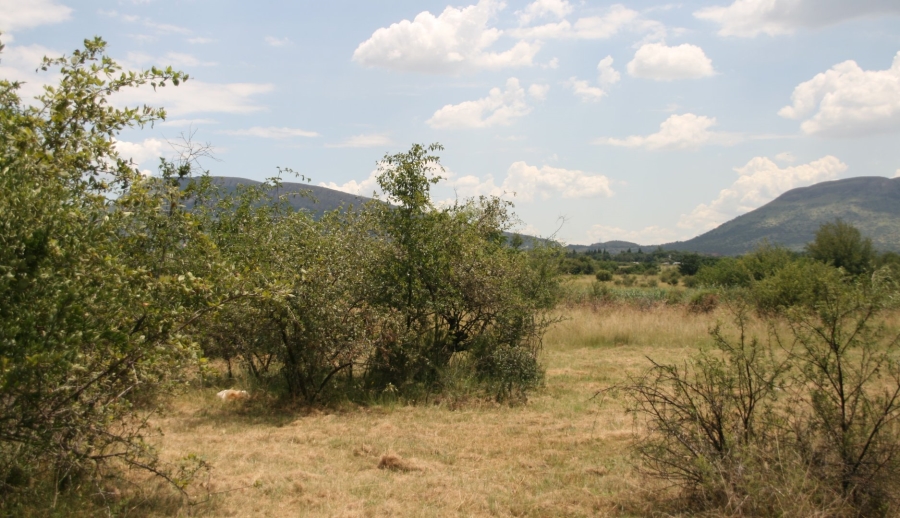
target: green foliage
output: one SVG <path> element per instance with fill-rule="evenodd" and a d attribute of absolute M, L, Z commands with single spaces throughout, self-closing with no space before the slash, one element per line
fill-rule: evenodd
<path fill-rule="evenodd" d="M 797 255 L 784 248 L 763 243 L 752 252 L 738 258 L 723 258 L 714 264 L 701 267 L 697 275 L 698 282 L 707 286 L 730 287 L 750 287 L 754 282 L 762 280 L 772 275 L 782 268 L 796 260 Z"/>
<path fill-rule="evenodd" d="M 606 270 L 598 270 L 595 276 L 598 281 L 604 282 L 608 282 L 613 279 L 613 275 L 610 271 Z"/>
<path fill-rule="evenodd" d="M 682 486 L 693 505 L 731 514 L 773 515 L 822 514 L 837 516 L 888 516 L 897 512 L 900 436 L 900 335 L 885 326 L 882 310 L 896 307 L 897 283 L 888 270 L 880 270 L 870 282 L 856 282 L 842 271 L 821 263 L 792 263 L 762 282 L 800 282 L 800 277 L 816 275 L 811 285 L 785 286 L 784 291 L 800 290 L 802 296 L 773 306 L 765 343 L 748 334 L 752 317 L 746 300 L 739 297 L 727 299 L 734 318 L 734 333 L 726 333 L 720 325 L 711 331 L 715 348 L 701 351 L 683 366 L 655 363 L 626 387 L 635 414 L 645 419 L 646 432 L 640 436 L 636 452 L 647 472 Z M 808 270 L 792 271 L 794 265 Z"/>
<path fill-rule="evenodd" d="M 823 224 L 816 233 L 815 240 L 806 246 L 806 250 L 813 259 L 842 268 L 852 275 L 859 275 L 871 271 L 875 257 L 875 253 L 870 238 L 864 238 L 858 229 L 838 219 L 831 223 Z"/>
<path fill-rule="evenodd" d="M 377 287 L 373 304 L 385 313 L 396 316 L 399 323 L 396 339 L 382 345 L 367 366 L 370 386 L 377 390 L 390 385 L 399 389 L 416 386 L 431 390 L 438 388 L 454 354 L 470 352 L 475 365 L 492 356 L 497 347 L 509 347 L 536 355 L 543 331 L 550 322 L 543 314 L 554 304 L 556 284 L 552 250 L 539 248 L 528 254 L 505 245 L 503 233 L 512 223 L 508 203 L 495 198 L 482 198 L 440 209 L 432 207 L 428 194 L 428 186 L 438 179 L 433 173 L 440 170 L 438 158 L 432 154 L 441 147 L 415 145 L 409 152 L 385 157 L 378 180 L 388 199 L 400 204 L 395 210 L 380 206 L 377 216 L 379 237 L 387 246 L 385 255 L 375 259 L 372 276 Z"/>
<path fill-rule="evenodd" d="M 17 95 L 19 84 L 0 81 L 0 478 L 21 489 L 20 475 L 27 466 L 28 477 L 48 478 L 75 486 L 117 460 L 161 475 L 181 489 L 187 480 L 162 465 L 143 439 L 158 397 L 178 387 L 185 366 L 195 361 L 197 352 L 187 330 L 199 315 L 228 299 L 202 273 L 214 268 L 215 253 L 193 225 L 191 216 L 177 210 L 180 193 L 163 183 L 145 179 L 116 153 L 113 143 L 119 131 L 163 118 L 164 111 L 148 107 L 119 109 L 109 106 L 109 96 L 121 90 L 147 84 L 157 88 L 187 80 L 187 76 L 169 69 L 126 73 L 105 54 L 105 42 L 95 38 L 68 57 L 43 60 L 42 70 L 57 68 L 61 79 L 30 104 L 23 104 Z"/>

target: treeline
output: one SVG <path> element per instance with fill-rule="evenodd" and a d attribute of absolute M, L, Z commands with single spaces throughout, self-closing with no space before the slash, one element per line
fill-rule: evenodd
<path fill-rule="evenodd" d="M 164 465 L 147 441 L 149 417 L 166 404 L 167 397 L 209 371 L 210 360 L 246 371 L 261 389 L 311 405 L 336 400 L 370 401 L 388 397 L 414 401 L 459 386 L 499 400 L 521 399 L 543 379 L 537 355 L 556 295 L 557 251 L 547 247 L 526 251 L 507 245 L 503 232 L 511 225 L 510 205 L 493 197 L 468 200 L 440 210 L 430 202 L 429 187 L 440 179 L 439 146 L 413 146 L 409 152 L 384 157 L 378 181 L 388 201 L 312 217 L 274 195 L 280 179 L 228 193 L 218 189 L 197 163 L 204 150 L 188 145 L 179 159 L 161 161 L 158 176 L 144 177 L 115 151 L 115 137 L 126 128 L 150 124 L 166 115 L 160 108 L 112 108 L 109 97 L 121 90 L 142 85 L 170 89 L 189 77 L 170 68 L 127 73 L 105 54 L 105 42 L 96 38 L 68 57 L 44 60 L 43 70 L 58 69 L 60 80 L 32 102 L 19 99 L 19 84 L 0 80 L 0 500 L 3 513 L 17 514 L 16 502 L 33 496 L 86 487 L 125 466 L 145 469 L 183 489 L 203 463 L 191 456 L 178 465 Z"/>
<path fill-rule="evenodd" d="M 759 280 L 780 266 L 796 260 L 811 259 L 841 267 L 853 274 L 873 271 L 885 265 L 900 265 L 900 254 L 893 252 L 877 252 L 873 247 L 870 239 L 866 238 L 853 226 L 838 220 L 822 227 L 820 236 L 805 250 L 797 252 L 769 244 L 761 244 L 756 250 L 741 257 L 716 256 L 658 248 L 645 253 L 641 248 L 612 254 L 605 250 L 570 251 L 566 253 L 561 265 L 562 272 L 568 274 L 596 275 L 601 280 L 609 280 L 611 275 L 655 275 L 667 270 L 667 278 L 671 277 L 676 285 L 678 278 L 684 277 L 689 285 L 748 286 L 751 279 Z M 696 280 L 686 279 L 696 275 Z"/>

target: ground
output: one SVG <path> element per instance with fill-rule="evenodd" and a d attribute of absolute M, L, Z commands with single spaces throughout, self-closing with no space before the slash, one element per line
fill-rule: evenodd
<path fill-rule="evenodd" d="M 307 411 L 274 411 L 259 393 L 248 402 L 224 403 L 215 397 L 216 387 L 193 389 L 178 400 L 170 412 L 155 422 L 164 433 L 158 443 L 167 458 L 174 460 L 193 452 L 213 466 L 207 477 L 190 489 L 197 504 L 185 506 L 175 502 L 140 505 L 134 513 L 224 516 L 638 516 L 644 514 L 653 486 L 630 463 L 629 448 L 635 424 L 618 399 L 594 395 L 648 366 L 647 356 L 663 361 L 676 361 L 687 356 L 697 345 L 708 341 L 708 327 L 728 316 L 722 312 L 689 314 L 684 306 L 659 304 L 641 309 L 631 305 L 577 305 L 559 309 L 565 319 L 553 327 L 546 336 L 541 360 L 547 369 L 546 384 L 523 405 L 509 406 L 482 400 L 440 400 L 414 406 L 386 404 Z"/>

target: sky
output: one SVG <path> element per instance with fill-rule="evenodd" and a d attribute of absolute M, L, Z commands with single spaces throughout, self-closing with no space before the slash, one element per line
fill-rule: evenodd
<path fill-rule="evenodd" d="M 116 148 L 143 170 L 154 172 L 159 156 L 172 156 L 182 134 L 211 146 L 215 158 L 202 164 L 213 174 L 263 180 L 286 166 L 319 185 L 367 196 L 376 191 L 377 164 L 385 155 L 407 151 L 413 143 L 441 143 L 442 180 L 431 193 L 438 204 L 480 195 L 500 196 L 514 203 L 520 231 L 580 245 L 619 239 L 650 245 L 691 238 L 769 202 L 787 190 L 825 181 L 861 176 L 900 177 L 900 0 L 709 0 L 672 3 L 638 0 L 619 3 L 579 0 L 359 0 L 238 2 L 229 0 L 0 0 L 1 78 L 22 81 L 22 97 L 31 98 L 55 75 L 35 70 L 42 56 L 70 54 L 87 38 L 102 36 L 112 57 L 129 70 L 171 65 L 192 77 L 179 88 L 142 89 L 115 97 L 118 106 L 149 104 L 167 109 L 164 123 L 120 135 Z"/>

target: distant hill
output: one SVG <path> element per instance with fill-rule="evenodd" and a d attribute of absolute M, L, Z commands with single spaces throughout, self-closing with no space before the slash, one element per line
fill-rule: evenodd
<path fill-rule="evenodd" d="M 294 209 L 307 211 L 317 218 L 325 212 L 352 206 L 356 207 L 373 200 L 373 198 L 345 193 L 334 189 L 302 183 L 283 182 L 278 194 L 289 194 L 289 202 Z M 234 190 L 240 185 L 258 185 L 263 182 L 236 177 L 211 176 L 213 183 L 230 192 Z M 505 232 L 506 236 L 510 238 L 515 235 L 519 235 L 523 240 L 522 248 L 527 249 L 533 248 L 537 243 L 544 244 L 547 240 L 524 234 Z"/>
<path fill-rule="evenodd" d="M 302 183 L 283 182 L 278 194 L 287 194 L 289 202 L 295 210 L 305 210 L 310 212 L 316 217 L 327 211 L 331 211 L 342 207 L 359 206 L 373 199 L 372 198 L 350 194 L 329 188 Z M 211 178 L 214 184 L 219 186 L 228 191 L 233 191 L 240 185 L 259 185 L 263 182 L 243 178 L 214 176 Z"/>
<path fill-rule="evenodd" d="M 800 250 L 815 237 L 815 233 L 822 224 L 839 218 L 857 227 L 863 235 L 870 237 L 878 251 L 900 251 L 900 178 L 889 179 L 884 177 L 859 177 L 819 183 L 812 186 L 790 190 L 769 203 L 688 241 L 669 243 L 661 246 L 667 249 L 726 255 L 738 255 L 752 250 L 764 240 L 795 250 Z"/>
<path fill-rule="evenodd" d="M 596 243 L 589 245 L 569 245 L 565 248 L 571 251 L 582 252 L 590 250 L 605 250 L 613 255 L 630 250 L 635 252 L 640 248 L 645 250 L 656 248 L 654 247 L 649 247 L 630 242 L 615 240 L 612 241 Z"/>

